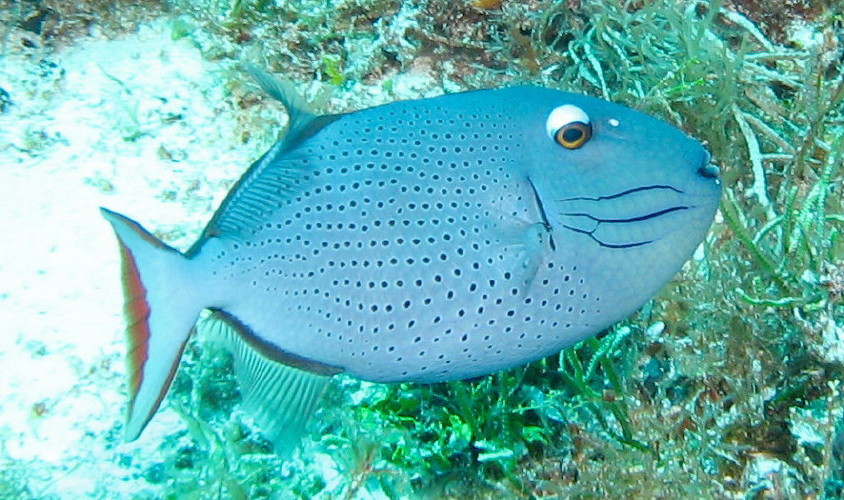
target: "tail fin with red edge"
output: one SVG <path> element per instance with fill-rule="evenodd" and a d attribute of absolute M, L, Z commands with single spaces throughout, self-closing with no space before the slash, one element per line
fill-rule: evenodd
<path fill-rule="evenodd" d="M 102 214 L 112 226 L 118 239 L 122 263 L 122 278 L 125 301 L 124 311 L 127 323 L 127 367 L 129 382 L 129 404 L 125 430 L 125 441 L 132 441 L 138 437 L 158 408 L 168 389 L 174 375 L 187 339 L 202 308 L 194 292 L 197 288 L 192 282 L 190 274 L 190 261 L 178 251 L 168 246 L 144 229 L 136 222 L 120 214 L 101 208 Z"/>

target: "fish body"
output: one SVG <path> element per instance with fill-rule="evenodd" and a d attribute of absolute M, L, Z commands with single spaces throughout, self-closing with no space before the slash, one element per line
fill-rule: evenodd
<path fill-rule="evenodd" d="M 242 365 L 248 373 L 262 358 L 312 374 L 346 373 L 373 382 L 435 382 L 475 377 L 534 361 L 597 333 L 634 312 L 670 280 L 702 240 L 712 220 L 720 198 L 720 183 L 703 146 L 672 126 L 622 106 L 594 98 L 539 87 L 516 87 L 454 94 L 431 99 L 404 101 L 334 116 L 299 115 L 287 136 L 257 161 L 232 190 L 196 244 L 184 255 L 157 241 L 132 220 L 105 210 L 121 242 L 130 331 L 130 388 L 133 393 L 127 435 L 134 438 L 150 418 L 167 389 L 188 333 L 202 308 L 213 310 L 258 355 L 244 354 Z M 277 91 L 295 113 L 292 99 Z"/>

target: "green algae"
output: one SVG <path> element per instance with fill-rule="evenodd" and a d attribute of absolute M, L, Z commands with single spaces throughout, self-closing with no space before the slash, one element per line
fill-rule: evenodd
<path fill-rule="evenodd" d="M 361 82 L 393 90 L 395 74 L 424 68 L 446 87 L 488 87 L 522 80 L 617 100 L 666 119 L 706 142 L 722 172 L 725 191 L 720 217 L 696 259 L 643 311 L 611 331 L 540 362 L 473 381 L 432 385 L 373 385 L 342 378 L 330 390 L 299 460 L 282 464 L 239 411 L 239 396 L 226 355 L 192 344 L 169 399 L 183 417 L 187 427 L 162 449 L 168 459 L 149 468 L 147 481 L 165 485 L 166 498 L 190 492 L 259 499 L 279 494 L 352 498 L 377 490 L 394 499 L 410 495 L 478 498 L 564 496 L 609 497 L 815 497 L 840 495 L 844 483 L 841 381 L 844 370 L 844 341 L 834 335 L 844 329 L 844 206 L 842 202 L 844 143 L 844 86 L 841 63 L 841 13 L 831 4 L 813 14 L 815 40 L 776 42 L 749 19 L 718 2 L 504 2 L 501 11 L 483 12 L 469 5 L 372 1 L 278 3 L 246 1 L 174 4 L 196 29 L 173 27 L 178 37 L 194 36 L 209 58 L 253 57 L 287 76 L 307 81 L 314 76 L 335 88 Z M 329 484 L 308 457 L 322 453 L 334 459 L 340 480 Z M 366 42 L 376 49 L 364 54 L 351 48 Z M 811 439 L 799 432 L 810 422 L 816 433 Z"/>
<path fill-rule="evenodd" d="M 812 496 L 840 490 L 840 452 L 829 450 L 840 434 L 842 358 L 826 357 L 820 348 L 826 331 L 842 327 L 842 142 L 842 84 L 839 28 L 841 12 L 818 12 L 815 29 L 825 41 L 805 46 L 775 44 L 746 18 L 716 2 L 647 2 L 643 4 L 585 1 L 574 7 L 572 3 L 506 4 L 498 15 L 474 11 L 469 5 L 447 9 L 425 2 L 412 15 L 405 46 L 378 51 L 354 71 L 344 71 L 350 56 L 342 47 L 350 37 L 332 29 L 342 22 L 329 11 L 303 5 L 280 7 L 309 13 L 295 23 L 308 37 L 284 35 L 262 53 L 272 66 L 294 55 L 301 59 L 283 68 L 286 74 L 309 67 L 333 86 L 379 78 L 391 89 L 390 71 L 404 71 L 423 56 L 440 78 L 478 86 L 500 85 L 502 81 L 530 81 L 601 96 L 662 116 L 705 141 L 723 172 L 725 194 L 719 222 L 702 248 L 702 253 L 650 306 L 617 329 L 540 362 L 473 381 L 431 385 L 403 384 L 376 386 L 345 379 L 332 388 L 304 454 L 318 450 L 332 454 L 345 480 L 328 488 L 315 469 L 302 464 L 282 484 L 301 495 L 326 494 L 352 498 L 369 490 L 399 498 L 411 494 L 455 498 L 570 496 L 644 497 Z M 393 2 L 341 2 L 337 5 L 366 18 L 342 21 L 370 40 L 405 11 Z M 269 17 L 284 18 L 272 9 L 244 11 L 246 3 L 238 3 L 237 30 L 279 33 Z M 817 440 L 808 445 L 795 437 L 795 413 L 821 406 Z M 189 411 L 222 426 L 232 407 L 203 414 L 201 403 Z M 228 441 L 205 438 L 202 447 L 231 447 Z M 755 472 L 766 466 L 783 481 L 765 479 Z M 447 13 L 450 20 L 444 28 L 428 29 Z M 515 54 L 520 65 L 501 65 L 501 59 Z M 469 73 L 462 61 L 473 56 L 477 62 Z M 213 385 L 212 379 L 198 377 L 197 385 Z"/>

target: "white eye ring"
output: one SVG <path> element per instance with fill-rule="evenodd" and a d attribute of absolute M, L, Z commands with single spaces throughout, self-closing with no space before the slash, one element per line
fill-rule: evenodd
<path fill-rule="evenodd" d="M 549 138 L 556 141 L 555 137 L 558 131 L 563 127 L 572 123 L 577 122 L 582 123 L 586 125 L 590 125 L 590 118 L 582 109 L 576 106 L 567 104 L 554 108 L 549 114 L 546 123 L 546 132 Z"/>

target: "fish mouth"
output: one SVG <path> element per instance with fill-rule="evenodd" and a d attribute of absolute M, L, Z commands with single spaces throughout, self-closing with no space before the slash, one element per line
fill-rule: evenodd
<path fill-rule="evenodd" d="M 699 169 L 698 167 L 697 173 L 703 177 L 709 179 L 713 179 L 719 182 L 720 174 L 720 169 L 715 165 L 706 161 Z"/>
<path fill-rule="evenodd" d="M 701 225 L 704 231 L 711 221 L 710 210 L 701 210 L 712 205 L 710 196 L 704 194 L 694 195 L 668 184 L 655 184 L 632 187 L 611 194 L 596 196 L 576 196 L 556 200 L 554 226 L 587 236 L 601 247 L 612 249 L 623 249 L 649 245 L 674 233 L 682 230 L 685 238 L 692 239 L 696 238 L 698 231 L 687 230 Z M 717 171 L 707 170 L 702 176 L 717 178 Z"/>

